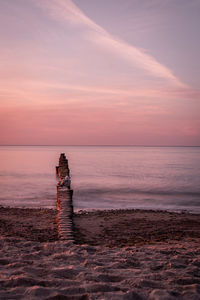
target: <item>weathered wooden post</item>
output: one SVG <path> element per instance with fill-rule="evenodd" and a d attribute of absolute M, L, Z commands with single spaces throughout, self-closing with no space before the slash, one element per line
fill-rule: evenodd
<path fill-rule="evenodd" d="M 71 185 L 70 170 L 68 165 L 68 161 L 64 153 L 61 153 L 59 160 L 59 164 L 56 168 L 56 172 L 58 177 L 57 192 L 57 208 L 59 213 L 58 214 L 58 229 L 61 239 L 73 240 L 73 201 L 72 203 L 73 190 L 71 189 Z"/>

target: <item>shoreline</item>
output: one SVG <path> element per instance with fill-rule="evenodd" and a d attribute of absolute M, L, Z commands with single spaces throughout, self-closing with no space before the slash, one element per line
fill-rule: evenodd
<path fill-rule="evenodd" d="M 103 210 L 83 211 L 75 212 L 73 217 L 74 227 L 74 240 L 75 244 L 87 244 L 93 246 L 115 247 L 134 246 L 139 246 L 147 244 L 168 243 L 171 241 L 180 241 L 186 239 L 200 239 L 200 220 L 199 215 L 185 212 L 176 212 L 157 210 L 125 209 L 116 210 Z M 58 212 L 56 209 L 42 208 L 38 209 L 28 208 L 16 208 L 0 206 L 0 235 L 7 237 L 20 237 L 26 240 L 45 242 L 53 242 L 59 240 L 57 217 Z"/>

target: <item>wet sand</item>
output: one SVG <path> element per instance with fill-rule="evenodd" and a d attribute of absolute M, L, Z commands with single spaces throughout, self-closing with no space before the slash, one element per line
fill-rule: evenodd
<path fill-rule="evenodd" d="M 0 299 L 113 299 L 163 299 L 200 299 L 200 215 L 178 214 L 163 212 L 132 210 L 121 211 L 83 212 L 75 215 L 74 221 L 75 225 L 75 242 L 58 240 L 56 217 L 56 210 L 31 210 L 0 208 Z"/>
<path fill-rule="evenodd" d="M 56 218 L 57 214 L 57 210 L 49 209 L 28 209 L 12 208 L 0 207 L 0 236 L 5 237 L 20 237 L 26 240 L 32 241 L 47 242 L 51 242 L 58 240 L 58 234 Z"/>
<path fill-rule="evenodd" d="M 102 245 L 112 247 L 118 247 L 158 243 L 159 242 L 163 242 L 180 241 L 186 238 L 193 239 L 200 238 L 200 217 L 199 215 L 184 213 L 176 213 L 163 211 L 127 210 L 109 210 L 111 211 L 81 212 L 75 215 L 74 219 L 75 227 L 75 238 L 78 243 L 86 243 L 92 245 Z"/>

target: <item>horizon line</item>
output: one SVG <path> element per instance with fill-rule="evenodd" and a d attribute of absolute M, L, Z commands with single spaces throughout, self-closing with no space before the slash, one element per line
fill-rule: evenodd
<path fill-rule="evenodd" d="M 12 146 L 35 147 L 56 147 L 200 147 L 200 145 L 151 145 L 135 144 L 137 145 L 131 144 L 126 144 L 122 145 L 118 144 L 104 144 L 100 145 L 96 144 L 83 145 L 79 144 L 58 144 L 60 145 L 46 144 L 42 145 L 38 144 L 32 144 L 29 145 L 25 144 L 0 144 L 0 147 L 8 146 Z"/>

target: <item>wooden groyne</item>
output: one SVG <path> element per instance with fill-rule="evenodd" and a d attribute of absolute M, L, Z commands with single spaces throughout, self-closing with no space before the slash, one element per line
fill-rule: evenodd
<path fill-rule="evenodd" d="M 57 192 L 57 201 L 58 217 L 57 215 L 58 230 L 60 237 L 63 240 L 73 240 L 73 201 L 72 203 L 73 190 L 71 189 L 71 185 L 70 170 L 68 165 L 68 161 L 64 153 L 61 153 L 59 160 L 59 164 L 56 168 L 56 173 L 58 177 Z"/>

